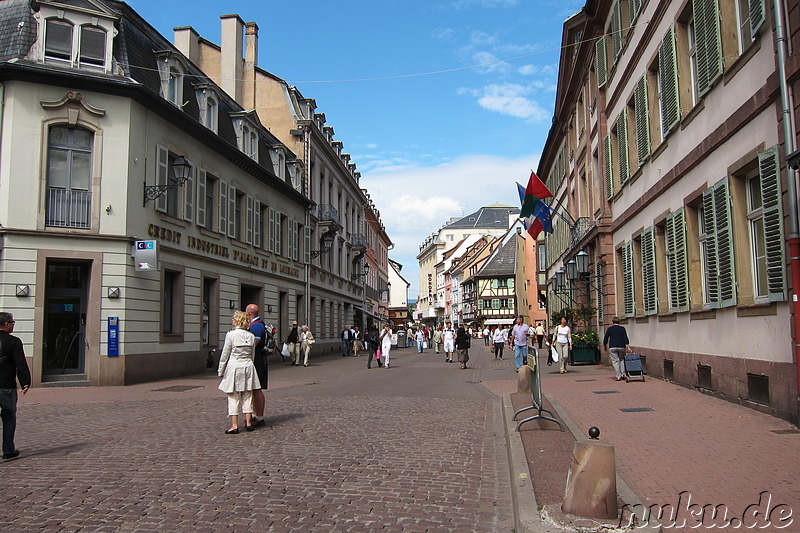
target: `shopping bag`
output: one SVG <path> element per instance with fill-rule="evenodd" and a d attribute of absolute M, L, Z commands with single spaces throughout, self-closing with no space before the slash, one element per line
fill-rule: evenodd
<path fill-rule="evenodd" d="M 427 349 L 428 348 L 428 344 L 427 341 L 423 341 L 423 349 Z"/>
<path fill-rule="evenodd" d="M 284 342 L 281 353 L 283 357 L 290 357 L 290 353 L 288 344 Z"/>
<path fill-rule="evenodd" d="M 558 362 L 559 360 L 559 353 L 556 349 L 555 346 L 551 346 L 551 358 L 554 362 Z"/>
<path fill-rule="evenodd" d="M 380 359 L 381 355 L 381 351 L 382 350 L 378 349 L 376 351 L 376 359 Z"/>

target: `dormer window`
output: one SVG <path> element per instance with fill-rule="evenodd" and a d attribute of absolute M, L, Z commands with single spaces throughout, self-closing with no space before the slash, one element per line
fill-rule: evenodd
<path fill-rule="evenodd" d="M 71 63 L 72 55 L 73 33 L 73 25 L 65 21 L 54 19 L 49 19 L 46 21 L 45 44 L 45 61 L 49 60 L 61 62 Z"/>
<path fill-rule="evenodd" d="M 281 180 L 285 180 L 286 176 L 286 156 L 283 149 L 279 144 L 270 148 L 270 157 L 273 167 L 274 174 Z"/>
<path fill-rule="evenodd" d="M 197 101 L 199 110 L 199 120 L 204 126 L 218 134 L 218 122 L 219 96 L 213 85 L 206 84 L 195 85 Z"/>
<path fill-rule="evenodd" d="M 116 33 L 112 20 L 101 16 L 94 16 L 84 13 L 65 13 L 42 6 L 41 12 L 36 16 L 43 19 L 44 23 L 39 25 L 39 40 L 44 43 L 37 60 L 73 67 L 110 71 L 111 55 L 111 40 Z"/>
<path fill-rule="evenodd" d="M 171 51 L 164 51 L 155 53 L 158 60 L 158 68 L 161 84 L 161 96 L 179 108 L 183 106 L 183 87 L 184 69 L 178 60 L 178 56 Z"/>
<path fill-rule="evenodd" d="M 239 149 L 253 160 L 258 161 L 259 134 L 258 133 L 260 125 L 254 111 L 239 111 L 231 113 L 234 127 L 237 137 L 237 144 Z"/>
<path fill-rule="evenodd" d="M 80 48 L 79 60 L 82 67 L 105 68 L 106 45 L 106 32 L 102 28 L 85 25 L 81 27 Z"/>

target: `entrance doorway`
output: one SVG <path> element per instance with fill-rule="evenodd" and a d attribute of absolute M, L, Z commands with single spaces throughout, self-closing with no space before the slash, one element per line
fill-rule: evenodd
<path fill-rule="evenodd" d="M 42 371 L 44 377 L 65 374 L 81 374 L 85 372 L 85 346 L 86 308 L 89 264 L 85 263 L 48 261 L 47 266 L 45 294 L 44 333 L 44 355 Z"/>

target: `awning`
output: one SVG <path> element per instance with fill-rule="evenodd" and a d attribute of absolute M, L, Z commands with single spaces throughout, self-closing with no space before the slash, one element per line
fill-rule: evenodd
<path fill-rule="evenodd" d="M 354 309 L 361 312 L 362 313 L 379 321 L 384 322 L 389 322 L 389 321 L 370 312 L 360 307 L 354 305 Z"/>
<path fill-rule="evenodd" d="M 488 319 L 483 322 L 486 325 L 494 325 L 511 324 L 514 322 L 514 318 L 509 318 L 505 319 Z"/>

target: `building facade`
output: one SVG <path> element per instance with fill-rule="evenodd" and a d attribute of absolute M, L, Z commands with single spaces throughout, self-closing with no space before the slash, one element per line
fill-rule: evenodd
<path fill-rule="evenodd" d="M 307 293 L 304 276 L 308 248 L 284 220 L 303 220 L 312 203 L 288 179 L 298 162 L 292 150 L 282 148 L 285 157 L 277 162 L 268 153 L 281 143 L 263 125 L 123 2 L 90 0 L 54 2 L 0 1 L 0 33 L 5 44 L 0 61 L 0 129 L 0 309 L 14 313 L 36 384 L 67 380 L 78 384 L 117 385 L 203 372 L 212 350 L 220 347 L 233 312 L 249 303 L 260 303 L 266 323 L 301 316 L 300 303 Z M 279 212 L 282 225 L 267 224 Z"/>
<path fill-rule="evenodd" d="M 778 31 L 786 31 L 796 45 L 797 28 L 788 25 L 783 2 L 720 0 L 663 1 L 593 0 L 564 24 L 555 116 L 539 169 L 569 221 L 557 219 L 555 233 L 545 240 L 550 309 L 585 306 L 593 315 L 581 326 L 604 329 L 615 315 L 621 317 L 636 350 L 646 355 L 649 373 L 783 417 L 797 419 L 797 365 L 793 348 L 792 285 L 787 238 L 796 234 L 796 174 L 786 167 L 786 130 L 794 147 L 795 117 L 782 106 L 782 97 L 798 73 L 797 59 L 783 61 Z M 790 3 L 791 13 L 798 14 L 797 2 Z"/>

